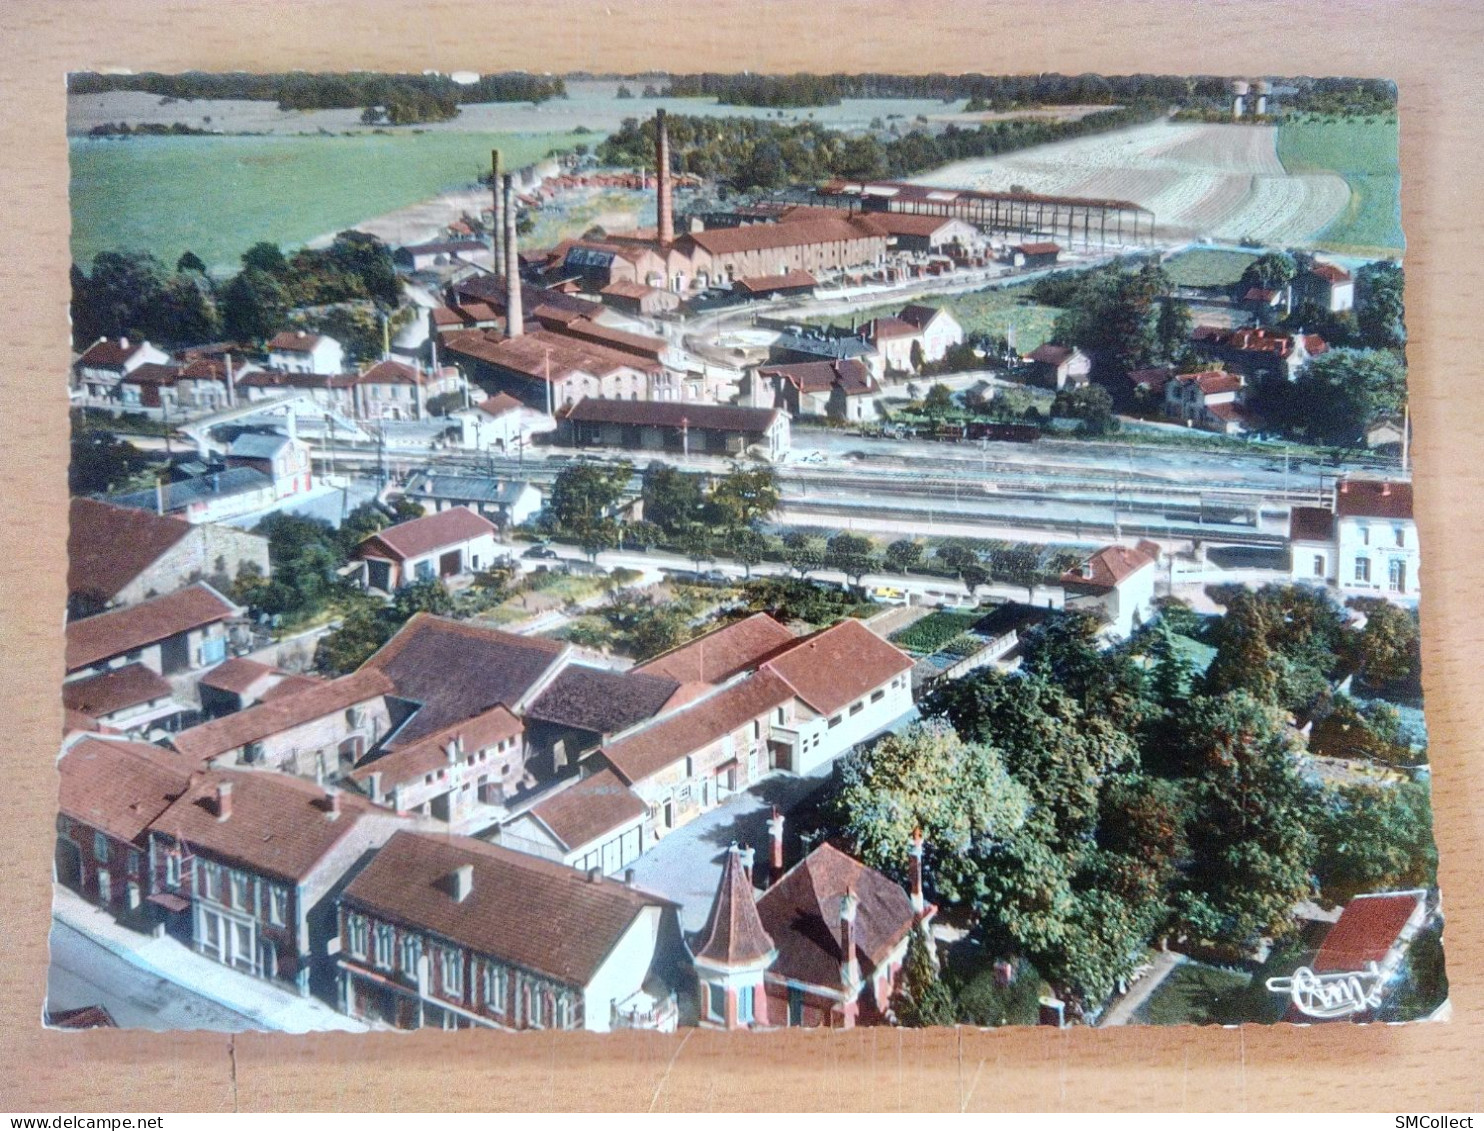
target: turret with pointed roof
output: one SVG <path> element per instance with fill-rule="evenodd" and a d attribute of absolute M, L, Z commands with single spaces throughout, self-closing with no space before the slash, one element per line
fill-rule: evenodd
<path fill-rule="evenodd" d="M 702 1027 L 734 1029 L 768 1024 L 763 976 L 777 954 L 772 938 L 760 923 L 750 871 L 735 841 L 727 851 L 720 880 L 706 923 L 692 941 L 691 948 L 701 992 L 700 1013 Z"/>

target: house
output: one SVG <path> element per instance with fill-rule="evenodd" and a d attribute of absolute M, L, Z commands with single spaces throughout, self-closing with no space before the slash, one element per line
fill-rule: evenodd
<path fill-rule="evenodd" d="M 491 332 L 473 331 L 449 334 L 444 341 L 444 353 L 464 370 L 465 376 L 493 393 L 506 393 L 535 411 L 550 415 L 563 406 L 573 404 L 587 396 L 632 400 L 680 400 L 680 384 L 662 363 L 608 344 L 541 329 L 510 338 Z"/>
<path fill-rule="evenodd" d="M 116 914 L 143 922 L 153 890 L 149 825 L 190 787 L 190 765 L 155 745 L 85 734 L 68 741 L 56 765 L 61 780 L 55 856 L 55 879 L 93 903 Z"/>
<path fill-rule="evenodd" d="M 656 715 L 676 703 L 681 683 L 665 676 L 634 670 L 619 672 L 573 663 L 563 668 L 529 703 L 524 712 L 527 752 L 531 768 L 542 780 L 570 776 L 581 761 L 610 738 Z"/>
<path fill-rule="evenodd" d="M 1169 417 L 1206 430 L 1228 434 L 1239 434 L 1247 430 L 1247 416 L 1241 403 L 1245 382 L 1241 374 L 1215 370 L 1194 373 L 1177 374 L 1166 382 L 1164 388 L 1165 413 Z"/>
<path fill-rule="evenodd" d="M 661 314 L 679 308 L 681 297 L 668 290 L 650 286 L 640 282 L 617 281 L 601 289 L 599 293 L 605 303 L 614 309 L 630 315 L 651 316 Z"/>
<path fill-rule="evenodd" d="M 464 449 L 502 454 L 523 452 L 537 433 L 550 431 L 553 426 L 551 418 L 527 406 L 505 392 L 486 398 L 470 407 L 450 413 L 448 419 L 456 428 L 456 440 Z"/>
<path fill-rule="evenodd" d="M 487 519 L 503 532 L 529 521 L 543 508 L 543 497 L 540 489 L 528 481 L 505 480 L 473 475 L 443 475 L 432 472 L 418 472 L 409 480 L 405 496 L 438 513 L 456 507 L 464 507 Z"/>
<path fill-rule="evenodd" d="M 318 677 L 292 674 L 266 664 L 241 657 L 232 657 L 202 675 L 196 686 L 203 714 L 209 719 L 237 712 L 257 703 L 322 683 Z"/>
<path fill-rule="evenodd" d="M 984 245 L 984 236 L 975 226 L 959 218 L 896 212 L 871 212 L 867 218 L 870 224 L 887 235 L 890 249 L 898 253 L 912 253 L 923 254 L 931 252 L 954 251 L 966 256 L 979 251 Z"/>
<path fill-rule="evenodd" d="M 1062 249 L 1056 243 L 1043 241 L 1022 243 L 1008 247 L 1006 257 L 1012 267 L 1030 270 L 1051 267 L 1056 265 Z"/>
<path fill-rule="evenodd" d="M 169 739 L 175 750 L 202 767 L 260 766 L 322 780 L 339 778 L 374 748 L 410 713 L 409 705 L 394 700 L 392 682 L 381 672 L 364 668 L 344 677 L 298 686 L 280 695 L 270 694 L 257 704 L 177 733 Z"/>
<path fill-rule="evenodd" d="M 68 615 L 75 617 L 101 611 L 106 607 L 131 605 L 156 595 L 173 592 L 207 576 L 220 579 L 224 588 L 247 570 L 265 578 L 271 575 L 267 537 L 209 523 L 196 524 L 142 510 L 85 498 L 70 500 L 68 544 Z"/>
<path fill-rule="evenodd" d="M 749 299 L 761 299 L 810 296 L 818 284 L 814 276 L 804 271 L 789 271 L 778 275 L 738 278 L 733 285 L 733 291 Z"/>
<path fill-rule="evenodd" d="M 158 481 L 154 488 L 109 496 L 106 501 L 114 505 L 178 517 L 192 524 L 224 522 L 273 507 L 280 499 L 279 486 L 269 475 L 250 465 L 216 470 L 173 482 Z"/>
<path fill-rule="evenodd" d="M 856 360 L 866 365 L 875 379 L 880 380 L 885 376 L 885 363 L 876 349 L 856 333 L 831 333 L 818 329 L 805 329 L 796 327 L 782 331 L 769 347 L 768 360 L 770 364 L 780 365 L 821 361 Z"/>
<path fill-rule="evenodd" d="M 343 373 L 318 374 L 261 369 L 242 376 L 236 383 L 239 398 L 245 399 L 250 403 L 279 397 L 286 391 L 307 393 L 316 406 L 327 413 L 337 413 L 347 418 L 354 418 L 361 411 L 356 389 L 358 375 Z"/>
<path fill-rule="evenodd" d="M 462 393 L 464 389 L 463 377 L 454 366 L 441 367 L 435 372 L 426 372 L 421 367 L 390 360 L 383 360 L 360 373 L 354 380 L 355 416 L 362 420 L 420 420 L 426 418 L 428 402 L 436 397 Z"/>
<path fill-rule="evenodd" d="M 1301 299 L 1313 302 L 1328 312 L 1337 313 L 1352 310 L 1355 304 L 1355 282 L 1350 272 L 1334 264 L 1316 261 L 1310 269 L 1302 273 L 1294 280 L 1293 289 Z"/>
<path fill-rule="evenodd" d="M 679 934 L 674 904 L 639 890 L 504 847 L 467 838 L 404 833 L 393 837 L 339 898 L 340 1007 L 350 1015 L 401 1028 L 583 1029 L 600 1032 L 629 1027 L 673 1031 L 678 1021 Z"/>
<path fill-rule="evenodd" d="M 1116 544 L 1105 547 L 1089 557 L 1078 567 L 1062 574 L 1061 582 L 1066 592 L 1064 608 L 1096 611 L 1106 620 L 1108 633 L 1124 639 L 1152 617 L 1159 548 L 1154 542 L 1140 542 L 1134 549 Z"/>
<path fill-rule="evenodd" d="M 760 366 L 753 377 L 752 403 L 757 407 L 779 407 L 795 418 L 802 416 L 824 416 L 838 420 L 862 421 L 878 419 L 877 400 L 882 390 L 867 365 L 855 359 Z"/>
<path fill-rule="evenodd" d="M 559 432 L 564 442 L 576 447 L 603 446 L 637 450 L 740 456 L 750 451 L 772 460 L 789 451 L 789 418 L 779 410 L 719 405 L 613 400 L 587 396 L 566 410 L 559 418 Z"/>
<path fill-rule="evenodd" d="M 218 770 L 193 776 L 190 787 L 153 821 L 150 832 L 155 898 L 172 916 L 176 928 L 187 932 L 197 953 L 257 977 L 288 984 L 307 996 L 313 988 L 328 996 L 334 981 L 330 942 L 337 937 L 333 896 L 407 821 L 362 799 L 302 779 L 270 771 Z"/>
<path fill-rule="evenodd" d="M 119 398 L 118 386 L 124 377 L 144 364 L 165 365 L 170 362 L 170 356 L 147 341 L 133 342 L 125 336 L 117 339 L 99 338 L 72 363 L 76 386 L 84 395 L 93 398 Z"/>
<path fill-rule="evenodd" d="M 1409 947 L 1429 921 L 1428 891 L 1420 890 L 1368 893 L 1351 899 L 1326 935 L 1309 969 L 1321 979 L 1354 974 L 1365 995 L 1363 1000 L 1346 1003 L 1355 1006 L 1348 1012 L 1319 1017 L 1291 1006 L 1286 1020 L 1301 1022 L 1346 1019 L 1357 1022 L 1375 1021 L 1400 980 Z"/>
<path fill-rule="evenodd" d="M 1031 382 L 1059 392 L 1069 386 L 1079 386 L 1089 384 L 1092 360 L 1078 348 L 1046 342 L 1021 359 L 1032 367 L 1030 378 Z"/>
<path fill-rule="evenodd" d="M 490 521 L 464 506 L 455 506 L 431 515 L 390 526 L 367 538 L 357 546 L 353 556 L 365 564 L 365 582 L 369 587 L 388 593 L 412 582 L 455 577 L 487 568 L 495 561 L 497 528 Z"/>
<path fill-rule="evenodd" d="M 1132 371 L 1125 374 L 1127 385 L 1127 394 L 1137 405 L 1148 405 L 1164 402 L 1166 388 L 1175 375 L 1175 370 L 1170 367 L 1156 367 Z"/>
<path fill-rule="evenodd" d="M 1225 370 L 1240 374 L 1251 381 L 1268 376 L 1293 381 L 1311 358 L 1322 355 L 1329 347 L 1320 335 L 1299 333 L 1291 334 L 1260 327 L 1249 327 L 1228 330 L 1209 326 L 1198 326 L 1192 334 L 1192 345 L 1210 360 L 1223 362 Z"/>
<path fill-rule="evenodd" d="M 1291 313 L 1293 293 L 1291 287 L 1271 288 L 1253 284 L 1241 293 L 1238 306 L 1252 316 L 1258 326 L 1269 326 Z"/>
<path fill-rule="evenodd" d="M 647 674 L 668 676 L 689 689 L 675 708 L 626 730 L 601 746 L 601 756 L 649 807 L 645 836 L 657 839 L 777 769 L 802 774 L 836 758 L 856 743 L 886 728 L 912 708 L 910 681 L 911 659 L 858 622 L 850 619 L 800 639 L 792 636 L 759 654 L 757 644 L 776 633 L 757 617 L 704 637 L 637 669 Z"/>
<path fill-rule="evenodd" d="M 166 676 L 178 675 L 214 665 L 227 657 L 228 622 L 241 615 L 242 610 L 205 582 L 197 582 L 184 589 L 132 605 L 70 622 L 66 630 L 66 669 L 70 680 L 137 663 L 154 673 Z"/>
<path fill-rule="evenodd" d="M 120 378 L 117 387 L 118 398 L 123 407 L 131 409 L 146 408 L 161 408 L 170 409 L 176 407 L 176 395 L 174 386 L 181 373 L 181 367 L 173 364 L 145 363 L 135 367 Z"/>
<path fill-rule="evenodd" d="M 141 663 L 135 662 L 91 676 L 67 682 L 63 684 L 63 700 L 65 708 L 88 716 L 98 724 L 130 737 L 143 738 L 154 728 L 171 726 L 190 707 L 176 700 L 170 682 Z"/>
<path fill-rule="evenodd" d="M 650 846 L 643 836 L 648 807 L 611 769 L 604 769 L 588 776 L 566 779 L 558 788 L 543 795 L 540 801 L 500 827 L 498 843 L 510 848 L 557 861 L 588 873 L 596 868 L 604 876 L 618 876 Z"/>
<path fill-rule="evenodd" d="M 487 268 L 493 268 L 493 251 L 488 244 L 475 240 L 446 240 L 399 247 L 393 254 L 394 265 L 410 271 L 420 271 L 462 264 L 473 264 Z"/>
<path fill-rule="evenodd" d="M 228 470 L 242 468 L 252 469 L 267 477 L 272 485 L 275 499 L 280 499 L 313 489 L 313 480 L 309 446 L 294 435 L 292 423 L 289 435 L 260 432 L 241 432 L 233 439 L 228 447 L 225 460 Z M 288 419 L 293 420 L 292 411 Z"/>
<path fill-rule="evenodd" d="M 257 372 L 259 367 L 249 362 L 234 362 L 230 352 L 224 351 L 218 356 L 193 355 L 192 351 L 186 351 L 184 362 L 174 382 L 175 401 L 179 407 L 207 412 L 215 412 L 234 405 L 236 401 L 237 382 Z"/>
<path fill-rule="evenodd" d="M 340 374 L 344 368 L 344 352 L 340 343 L 329 336 L 301 331 L 284 331 L 275 335 L 268 343 L 268 367 L 290 373 L 323 375 Z"/>
<path fill-rule="evenodd" d="M 1417 529 L 1413 515 L 1413 495 L 1411 483 L 1351 478 L 1340 479 L 1335 492 L 1335 542 L 1336 578 L 1339 588 L 1348 594 L 1382 596 L 1394 601 L 1411 602 L 1420 597 L 1419 552 Z"/>
<path fill-rule="evenodd" d="M 707 1028 L 800 1027 L 846 1028 L 887 1023 L 892 995 L 913 931 L 927 932 L 937 910 L 923 898 L 921 835 L 915 837 L 909 854 L 910 892 L 879 872 L 824 842 L 786 873 L 782 871 L 782 820 L 776 813 L 769 826 L 773 841 L 770 883 L 760 895 L 755 889 L 751 850 L 743 854 L 734 843 L 728 851 L 705 927 L 688 941 L 699 989 L 699 1024 Z"/>
<path fill-rule="evenodd" d="M 1289 535 L 1289 553 L 1290 575 L 1295 582 L 1332 583 L 1336 581 L 1336 559 L 1335 516 L 1332 509 L 1325 507 L 1295 506 L 1290 512 Z"/>
<path fill-rule="evenodd" d="M 941 361 L 949 349 L 963 342 L 962 326 L 946 310 L 915 304 L 905 307 L 897 316 L 873 319 L 864 329 L 864 336 L 881 356 L 888 369 L 904 372 L 916 372 L 922 364 Z"/>

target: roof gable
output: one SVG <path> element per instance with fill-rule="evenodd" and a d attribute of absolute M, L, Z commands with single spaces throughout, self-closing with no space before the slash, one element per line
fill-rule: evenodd
<path fill-rule="evenodd" d="M 911 670 L 914 660 L 854 619 L 848 618 L 829 628 L 789 643 L 774 653 L 761 668 L 782 677 L 804 702 L 820 714 L 831 715 L 901 674 Z"/>
<path fill-rule="evenodd" d="M 66 630 L 66 665 L 70 672 L 147 646 L 184 632 L 236 616 L 239 609 L 204 582 L 197 582 L 187 588 L 128 607 L 114 610 L 69 623 Z"/>
<path fill-rule="evenodd" d="M 68 540 L 68 589 L 71 594 L 88 594 L 102 601 L 110 600 L 170 549 L 191 534 L 194 528 L 184 520 L 86 498 L 72 498 L 70 505 L 70 522 Z"/>
<path fill-rule="evenodd" d="M 385 557 L 397 561 L 405 561 L 484 536 L 496 534 L 497 529 L 491 522 L 466 507 L 456 506 L 436 513 L 388 527 L 365 539 L 357 548 L 357 556 Z"/>

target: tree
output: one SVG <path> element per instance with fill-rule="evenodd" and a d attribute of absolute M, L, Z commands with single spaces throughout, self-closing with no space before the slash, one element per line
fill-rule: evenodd
<path fill-rule="evenodd" d="M 953 408 L 952 392 L 947 386 L 941 383 L 935 383 L 929 388 L 923 403 L 923 413 L 933 419 L 943 419 Z"/>
<path fill-rule="evenodd" d="M 766 538 L 759 532 L 751 527 L 744 527 L 731 533 L 727 539 L 727 550 L 732 559 L 744 565 L 745 571 L 745 579 L 751 580 L 751 569 L 764 560 L 768 545 Z"/>
<path fill-rule="evenodd" d="M 1330 904 L 1343 904 L 1358 895 L 1370 892 L 1435 886 L 1437 855 L 1433 838 L 1429 791 L 1424 783 L 1406 782 L 1387 786 L 1347 785 L 1325 791 L 1317 829 L 1316 871 L 1322 897 Z"/>
<path fill-rule="evenodd" d="M 932 944 L 925 931 L 914 928 L 909 936 L 908 945 L 890 1005 L 898 1023 L 907 1027 L 930 1027 L 953 1025 L 957 1019 L 953 994 L 940 977 L 929 948 Z"/>
<path fill-rule="evenodd" d="M 625 84 L 620 83 L 615 94 L 615 98 L 620 99 L 630 99 L 634 98 L 632 90 Z"/>
<path fill-rule="evenodd" d="M 1420 635 L 1417 614 L 1382 599 L 1372 599 L 1357 603 L 1366 614 L 1366 623 L 1354 645 L 1355 657 L 1361 673 L 1368 686 L 1381 687 L 1390 684 L 1416 684 L 1420 673 Z"/>
<path fill-rule="evenodd" d="M 1033 600 L 1032 588 L 1041 577 L 1039 551 L 1030 546 L 1019 544 L 992 550 L 990 556 L 990 567 L 994 576 L 1004 583 L 1026 586 L 1028 602 Z"/>
<path fill-rule="evenodd" d="M 715 560 L 713 546 L 713 534 L 710 528 L 700 523 L 695 523 L 681 531 L 678 540 L 680 549 L 694 564 L 697 571 L 701 570 L 703 563 Z"/>
<path fill-rule="evenodd" d="M 420 612 L 440 616 L 447 616 L 454 611 L 453 600 L 445 584 L 439 578 L 429 578 L 400 586 L 395 593 L 389 611 L 398 626 Z"/>
<path fill-rule="evenodd" d="M 910 368 L 915 372 L 922 372 L 925 364 L 925 355 L 921 340 L 917 339 L 912 342 L 909 354 Z"/>
<path fill-rule="evenodd" d="M 1090 433 L 1103 434 L 1113 429 L 1113 400 L 1107 390 L 1097 385 L 1069 386 L 1057 394 L 1051 409 L 1052 416 L 1081 420 Z"/>
<path fill-rule="evenodd" d="M 357 669 L 389 640 L 394 630 L 390 622 L 369 604 L 355 606 L 342 620 L 340 625 L 321 638 L 315 653 L 315 668 L 325 674 L 343 674 Z"/>
<path fill-rule="evenodd" d="M 549 498 L 549 507 L 561 529 L 581 539 L 592 527 L 608 518 L 627 490 L 633 467 L 626 462 L 609 465 L 580 460 L 567 466 L 556 476 Z"/>
<path fill-rule="evenodd" d="M 704 505 L 701 476 L 681 471 L 666 463 L 654 461 L 646 468 L 642 478 L 641 493 L 646 521 L 653 523 L 663 531 L 672 534 L 687 527 L 701 518 Z"/>
<path fill-rule="evenodd" d="M 269 338 L 282 328 L 290 304 L 288 293 L 278 277 L 258 267 L 248 266 L 231 280 L 222 291 L 220 302 L 224 331 L 235 340 L 260 341 Z"/>
<path fill-rule="evenodd" d="M 276 243 L 263 241 L 255 244 L 245 251 L 240 258 L 244 269 L 258 270 L 270 275 L 282 277 L 288 273 L 288 262 L 283 253 Z"/>
<path fill-rule="evenodd" d="M 965 566 L 960 572 L 960 578 L 964 584 L 970 598 L 973 599 L 978 589 L 990 584 L 992 579 L 989 571 L 983 565 L 976 562 Z"/>
<path fill-rule="evenodd" d="M 1166 365 L 1178 365 L 1187 359 L 1191 349 L 1192 318 L 1187 304 L 1168 298 L 1160 307 L 1155 326 L 1156 355 L 1155 359 Z"/>
<path fill-rule="evenodd" d="M 709 501 L 723 527 L 734 529 L 750 526 L 768 518 L 777 509 L 781 495 L 776 473 L 770 465 L 748 468 L 735 466 L 712 487 Z"/>
<path fill-rule="evenodd" d="M 1247 266 L 1238 284 L 1238 290 L 1243 292 L 1252 287 L 1270 290 L 1279 290 L 1291 283 L 1298 271 L 1298 266 L 1293 256 L 1286 252 L 1276 251 L 1264 253 Z"/>
<path fill-rule="evenodd" d="M 168 277 L 163 265 L 154 256 L 141 253 L 103 252 L 94 257 L 90 276 L 74 268 L 72 306 L 75 342 L 81 349 L 99 337 L 147 337 L 159 328 L 158 311 L 163 304 Z"/>
<path fill-rule="evenodd" d="M 1404 318 L 1404 274 L 1401 264 L 1388 260 L 1367 264 L 1358 270 L 1355 277 L 1357 330 L 1364 344 L 1373 348 L 1399 348 L 1407 342 Z"/>
<path fill-rule="evenodd" d="M 207 266 L 194 252 L 187 250 L 178 259 L 176 265 L 176 272 L 195 272 L 203 275 L 207 273 Z"/>
<path fill-rule="evenodd" d="M 824 566 L 825 546 L 820 538 L 802 531 L 791 531 L 783 537 L 784 555 L 785 563 L 803 579 L 811 572 Z"/>
<path fill-rule="evenodd" d="M 832 537 L 826 545 L 823 564 L 827 567 L 842 572 L 854 585 L 859 586 L 864 575 L 878 567 L 872 542 L 869 538 L 851 533 L 841 532 Z"/>
<path fill-rule="evenodd" d="M 108 431 L 74 428 L 71 439 L 71 455 L 68 474 L 70 491 L 74 495 L 102 494 L 122 489 L 134 477 L 151 465 L 147 454 Z"/>
<path fill-rule="evenodd" d="M 579 535 L 579 546 L 590 561 L 594 563 L 599 553 L 618 546 L 620 538 L 620 529 L 616 520 L 609 518 L 604 518 L 584 525 Z"/>
<path fill-rule="evenodd" d="M 935 552 L 935 556 L 948 568 L 952 570 L 961 578 L 966 569 L 980 566 L 979 558 L 976 552 L 961 544 L 949 542 L 939 546 Z"/>
<path fill-rule="evenodd" d="M 1367 428 L 1380 419 L 1400 417 L 1407 393 L 1405 364 L 1394 352 L 1383 350 L 1334 349 L 1328 351 L 1309 362 L 1293 384 L 1293 416 L 1299 432 L 1315 442 L 1350 447 L 1364 446 Z"/>
<path fill-rule="evenodd" d="M 888 569 L 904 575 L 921 561 L 923 554 L 923 548 L 921 544 L 911 539 L 899 539 L 889 544 L 884 551 L 884 564 Z"/>

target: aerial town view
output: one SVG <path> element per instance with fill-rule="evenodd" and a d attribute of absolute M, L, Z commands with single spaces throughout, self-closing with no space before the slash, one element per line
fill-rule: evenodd
<path fill-rule="evenodd" d="M 639 1030 L 1394 1022 L 1448 1017 L 1422 692 L 1405 341 L 1396 87 L 1378 80 L 1222 76 L 311 74 L 73 74 L 68 95 L 73 229 L 69 568 L 47 1026 L 179 1030 Z"/>

